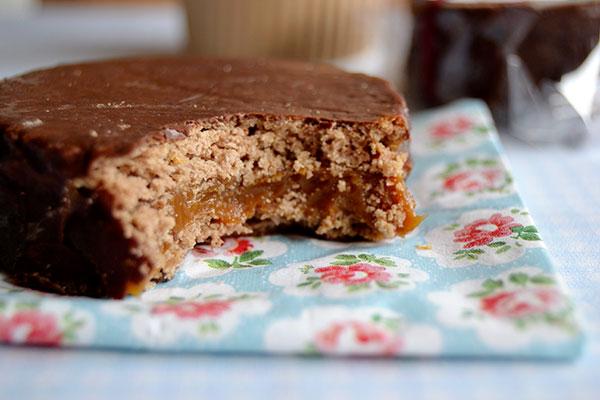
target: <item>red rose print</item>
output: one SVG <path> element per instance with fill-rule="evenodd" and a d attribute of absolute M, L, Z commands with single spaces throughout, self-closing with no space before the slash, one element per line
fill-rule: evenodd
<path fill-rule="evenodd" d="M 455 192 L 456 191 L 478 191 L 483 189 L 494 188 L 497 180 L 501 175 L 501 171 L 494 169 L 487 169 L 489 170 L 477 171 L 468 171 L 460 172 L 450 176 L 445 179 L 443 185 L 446 190 Z"/>
<path fill-rule="evenodd" d="M 466 243 L 463 247 L 466 249 L 478 246 L 486 245 L 490 243 L 496 238 L 505 237 L 510 235 L 513 227 L 522 226 L 521 224 L 514 222 L 513 218 L 509 216 L 503 216 L 499 213 L 495 213 L 488 219 L 479 219 L 466 226 L 454 234 L 454 242 L 459 243 L 463 242 Z"/>
<path fill-rule="evenodd" d="M 357 263 L 346 267 L 347 266 L 332 265 L 332 266 L 316 268 L 315 272 L 319 274 L 322 281 L 333 284 L 343 284 L 348 286 L 372 282 L 372 281 L 381 282 L 387 282 L 392 276 L 387 272 L 385 267 L 372 265 L 364 263 Z"/>
<path fill-rule="evenodd" d="M 488 169 L 480 172 L 481 175 L 489 185 L 490 186 L 502 175 L 502 171 L 501 171 L 497 169 Z"/>
<path fill-rule="evenodd" d="M 469 118 L 462 116 L 458 116 L 460 117 L 457 117 L 454 123 L 455 128 L 458 130 L 464 131 L 472 128 L 473 124 L 473 123 Z"/>
<path fill-rule="evenodd" d="M 234 244 L 230 247 L 224 249 L 224 252 L 231 255 L 240 255 L 250 250 L 254 247 L 250 240 L 244 239 L 235 239 Z M 207 248 L 203 245 L 197 245 L 193 248 L 193 252 L 197 255 L 203 257 L 210 256 L 214 256 L 216 253 L 212 250 Z"/>
<path fill-rule="evenodd" d="M 60 345 L 63 335 L 59 327 L 56 319 L 53 315 L 41 313 L 35 310 L 27 310 L 14 313 L 11 317 L 6 317 L 0 316 L 0 341 L 5 342 L 34 344 L 39 345 L 56 346 Z"/>
<path fill-rule="evenodd" d="M 226 301 L 214 300 L 216 301 L 200 302 L 187 301 L 171 304 L 167 303 L 155 305 L 152 309 L 152 314 L 162 315 L 163 314 L 173 314 L 182 319 L 193 319 L 206 316 L 211 317 L 217 317 L 227 311 L 231 308 L 231 301 Z"/>
<path fill-rule="evenodd" d="M 254 247 L 250 241 L 246 239 L 236 239 L 235 241 L 235 245 L 231 248 L 227 250 L 228 253 L 236 255 L 240 255 L 253 248 Z"/>
<path fill-rule="evenodd" d="M 445 179 L 444 184 L 443 183 L 445 189 L 451 191 L 473 191 L 481 189 L 481 183 L 473 178 L 473 172 L 465 171 L 452 175 Z"/>
<path fill-rule="evenodd" d="M 350 340 L 354 343 L 360 346 L 375 346 L 378 353 L 389 355 L 396 354 L 402 346 L 401 338 L 372 324 L 359 321 L 349 321 L 347 322 L 338 322 L 317 333 L 315 337 L 315 344 L 318 350 L 325 352 L 330 352 L 334 351 L 341 345 L 342 337 Z"/>
<path fill-rule="evenodd" d="M 439 123 L 435 125 L 431 128 L 431 135 L 436 138 L 441 139 L 448 139 L 468 131 L 472 128 L 473 122 L 469 119 L 465 117 L 461 116 L 452 120 L 444 121 Z"/>
<path fill-rule="evenodd" d="M 542 288 L 536 288 L 532 289 L 523 289 L 514 291 L 498 293 L 481 299 L 480 305 L 482 310 L 497 317 L 508 318 L 520 318 L 532 315 L 539 315 L 557 308 L 563 305 L 563 299 L 560 293 L 554 289 Z"/>

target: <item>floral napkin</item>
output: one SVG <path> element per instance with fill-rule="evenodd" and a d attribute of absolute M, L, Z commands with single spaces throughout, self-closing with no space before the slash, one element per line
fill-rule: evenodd
<path fill-rule="evenodd" d="M 190 251 L 176 277 L 138 297 L 118 301 L 56 296 L 17 288 L 6 283 L 0 284 L 0 341 L 8 343 L 196 352 L 200 351 L 221 352 L 288 353 L 334 355 L 504 357 L 569 358 L 579 353 L 583 339 L 571 303 L 559 282 L 535 225 L 514 189 L 512 178 L 501 155 L 497 135 L 486 107 L 478 101 L 464 100 L 439 109 L 413 116 L 413 148 L 414 166 L 410 184 L 425 220 L 411 236 L 377 243 L 361 242 L 343 243 L 296 236 L 271 236 L 228 239 L 222 248 L 199 246 Z"/>

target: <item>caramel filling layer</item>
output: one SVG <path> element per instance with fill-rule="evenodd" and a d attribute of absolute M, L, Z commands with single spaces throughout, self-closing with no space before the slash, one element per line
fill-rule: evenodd
<path fill-rule="evenodd" d="M 344 192 L 338 189 L 339 179 L 326 174 L 307 178 L 299 174 L 283 174 L 267 181 L 244 187 L 228 182 L 217 183 L 208 190 L 198 193 L 183 191 L 176 194 L 172 202 L 176 221 L 173 233 L 181 232 L 194 222 L 234 226 L 246 223 L 250 220 L 257 221 L 274 218 L 290 225 L 297 224 L 308 227 L 315 227 L 324 219 L 338 215 L 340 211 L 351 219 L 352 225 L 359 234 L 370 239 L 379 239 L 383 238 L 375 226 L 374 209 L 368 205 L 369 196 L 373 194 L 373 190 L 378 190 L 377 197 L 381 199 L 376 208 L 386 211 L 394 205 L 399 205 L 405 213 L 404 223 L 397 227 L 396 234 L 403 235 L 413 230 L 424 218 L 415 214 L 413 201 L 406 193 L 397 180 L 388 179 L 386 187 L 384 178 L 380 175 L 371 175 L 351 174 L 343 178 L 346 186 Z M 306 199 L 298 204 L 303 218 L 295 218 L 296 213 L 292 213 L 282 207 L 282 201 L 291 191 L 299 194 Z M 365 187 L 371 187 L 370 191 L 364 191 Z"/>

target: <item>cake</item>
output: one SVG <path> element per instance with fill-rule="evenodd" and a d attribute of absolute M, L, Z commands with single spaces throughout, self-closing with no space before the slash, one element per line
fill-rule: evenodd
<path fill-rule="evenodd" d="M 356 238 L 379 240 L 409 233 L 422 219 L 414 211 L 414 202 L 404 183 L 411 166 L 408 152 L 409 124 L 405 102 L 385 81 L 360 74 L 349 74 L 330 66 L 281 61 L 212 59 L 186 57 L 152 57 L 115 60 L 60 66 L 7 79 L 0 83 L 0 271 L 16 284 L 62 294 L 117 298 L 138 293 L 154 283 L 170 279 L 187 251 L 197 243 L 221 244 L 224 236 L 257 234 L 295 227 L 329 239 Z"/>
<path fill-rule="evenodd" d="M 598 44 L 600 37 L 600 2 L 596 0 L 520 0 L 413 0 L 415 18 L 413 40 L 408 69 L 408 97 L 410 106 L 416 108 L 436 106 L 464 97 L 472 97 L 484 99 L 492 109 L 497 120 L 501 123 L 505 122 L 507 117 L 508 86 L 506 77 L 508 55 L 518 56 L 535 86 L 545 82 L 559 82 L 563 75 L 578 68 Z"/>

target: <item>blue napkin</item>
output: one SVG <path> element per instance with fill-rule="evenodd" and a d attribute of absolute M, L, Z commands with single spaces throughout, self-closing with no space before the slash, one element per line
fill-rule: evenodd
<path fill-rule="evenodd" d="M 571 358 L 579 353 L 583 340 L 572 302 L 565 292 L 547 254 L 541 236 L 518 195 L 503 156 L 489 112 L 482 102 L 466 100 L 413 116 L 412 152 L 415 166 L 409 182 L 422 214 L 428 215 L 418 229 L 407 237 L 379 242 L 336 242 L 286 235 L 228 239 L 222 248 L 198 246 L 189 252 L 175 278 L 143 293 L 142 297 L 119 300 L 105 300 L 57 296 L 21 289 L 0 281 L 0 339 L 2 343 L 194 352 L 237 352 L 383 356 L 387 357 L 424 356 Z"/>

